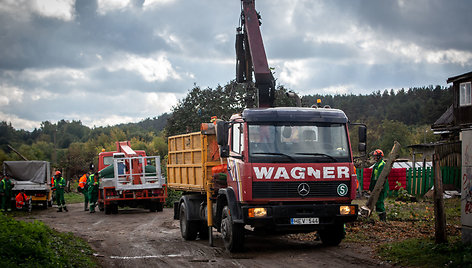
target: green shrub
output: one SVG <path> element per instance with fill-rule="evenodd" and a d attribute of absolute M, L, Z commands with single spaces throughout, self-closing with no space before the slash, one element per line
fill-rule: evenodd
<path fill-rule="evenodd" d="M 75 237 L 70 233 L 60 233 L 53 230 L 41 222 L 28 222 L 18 221 L 4 215 L 0 215 L 0 227 L 2 231 L 0 234 L 0 267 L 50 267 L 54 266 L 59 267 L 92 267 L 96 266 L 91 257 L 93 252 L 86 242 L 80 239 Z"/>
<path fill-rule="evenodd" d="M 182 193 L 183 192 L 174 190 L 170 189 L 169 188 L 167 193 L 168 195 L 166 199 L 165 207 L 173 208 L 174 202 L 179 201 L 182 195 Z"/>

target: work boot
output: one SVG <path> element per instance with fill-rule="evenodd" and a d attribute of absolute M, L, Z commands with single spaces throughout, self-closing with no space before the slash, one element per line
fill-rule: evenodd
<path fill-rule="evenodd" d="M 88 205 L 86 202 L 84 206 L 84 211 L 89 211 Z"/>
<path fill-rule="evenodd" d="M 379 216 L 380 221 L 386 222 L 386 212 L 383 212 L 378 214 Z"/>
<path fill-rule="evenodd" d="M 90 210 L 90 213 L 95 213 L 95 210 Z"/>
<path fill-rule="evenodd" d="M 66 206 L 64 206 L 64 209 L 67 213 L 68 211 L 68 210 Z"/>
<path fill-rule="evenodd" d="M 62 212 L 62 207 L 59 207 L 57 211 L 58 212 Z"/>

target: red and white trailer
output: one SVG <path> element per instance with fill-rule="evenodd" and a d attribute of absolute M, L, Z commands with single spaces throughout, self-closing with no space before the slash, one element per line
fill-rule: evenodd
<path fill-rule="evenodd" d="M 118 211 L 118 207 L 142 207 L 148 209 L 152 212 L 158 211 L 162 211 L 167 195 L 167 188 L 164 179 L 161 174 L 160 156 L 146 156 L 145 152 L 141 150 L 135 151 L 131 148 L 129 140 L 122 142 L 117 142 L 117 150 L 110 152 L 101 152 L 99 155 L 99 163 L 98 163 L 100 178 L 100 182 L 98 202 L 99 209 L 107 214 L 116 214 Z"/>

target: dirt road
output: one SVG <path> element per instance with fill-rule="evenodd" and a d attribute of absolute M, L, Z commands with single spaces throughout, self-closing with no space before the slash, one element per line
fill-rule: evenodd
<path fill-rule="evenodd" d="M 225 251 L 219 233 L 215 233 L 215 247 L 210 247 L 207 241 L 185 241 L 181 238 L 178 221 L 173 219 L 173 209 L 166 209 L 162 212 L 154 213 L 141 209 L 133 209 L 121 210 L 115 215 L 106 215 L 102 211 L 92 214 L 83 211 L 83 204 L 73 204 L 68 206 L 69 212 L 58 213 L 54 207 L 43 211 L 36 210 L 22 218 L 26 220 L 39 220 L 59 231 L 72 233 L 87 240 L 98 255 L 99 262 L 104 267 L 207 267 L 212 266 L 229 268 L 230 267 L 370 267 L 382 265 L 378 260 L 372 259 L 368 247 L 360 248 L 359 244 L 342 243 L 337 247 L 323 247 L 320 242 L 309 242 L 295 241 L 285 237 L 263 237 L 247 236 L 244 253 L 232 254 Z"/>

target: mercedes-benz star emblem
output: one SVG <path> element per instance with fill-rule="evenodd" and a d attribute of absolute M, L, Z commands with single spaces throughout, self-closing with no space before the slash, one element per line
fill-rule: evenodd
<path fill-rule="evenodd" d="M 310 190 L 310 188 L 308 184 L 306 183 L 303 183 L 299 184 L 299 185 L 297 189 L 300 196 L 305 196 L 309 194 Z"/>

